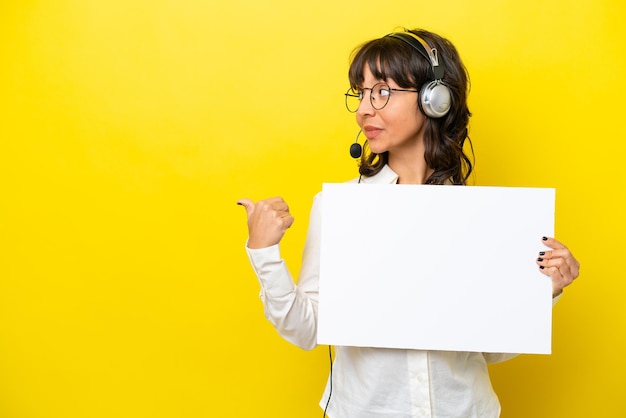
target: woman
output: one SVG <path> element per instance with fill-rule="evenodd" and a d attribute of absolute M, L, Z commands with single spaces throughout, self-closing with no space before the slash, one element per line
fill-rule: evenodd
<path fill-rule="evenodd" d="M 469 111 L 467 105 L 468 81 L 466 70 L 454 46 L 444 38 L 422 29 L 395 33 L 367 42 L 356 50 L 349 71 L 350 88 L 346 94 L 346 104 L 356 115 L 356 122 L 367 139 L 365 152 L 360 158 L 358 182 L 386 184 L 449 184 L 464 185 L 472 170 L 471 161 L 462 149 L 468 134 Z M 500 406 L 489 379 L 487 363 L 506 360 L 514 355 L 467 352 L 452 352 L 350 347 L 337 347 L 333 370 L 320 405 L 327 408 L 331 418 L 404 417 L 434 417 L 487 418 L 500 416 Z M 320 237 L 320 211 L 322 195 L 318 194 L 314 200 L 298 285 L 294 281 L 280 256 L 279 241 L 293 222 L 288 206 L 281 197 L 254 202 L 248 199 L 237 201 L 247 210 L 249 234 L 247 249 L 252 265 L 259 279 L 266 316 L 285 339 L 305 349 L 316 347 Z M 554 298 L 578 276 L 579 264 L 568 249 L 555 239 L 543 237 L 543 242 L 550 250 L 540 252 L 535 261 L 542 272 L 551 278 Z M 361 154 L 360 146 L 353 145 L 350 153 Z"/>

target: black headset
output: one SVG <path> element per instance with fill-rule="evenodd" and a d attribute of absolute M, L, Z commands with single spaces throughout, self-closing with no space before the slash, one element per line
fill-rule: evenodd
<path fill-rule="evenodd" d="M 424 114 L 431 118 L 439 118 L 447 114 L 451 106 L 451 96 L 449 88 L 441 81 L 444 76 L 444 71 L 443 67 L 439 65 L 439 59 L 437 49 L 429 46 L 425 40 L 410 31 L 392 33 L 386 36 L 398 39 L 409 45 L 427 59 L 431 65 L 431 76 L 432 80 L 427 82 L 421 87 L 419 95 L 420 99 L 418 103 L 420 108 Z"/>

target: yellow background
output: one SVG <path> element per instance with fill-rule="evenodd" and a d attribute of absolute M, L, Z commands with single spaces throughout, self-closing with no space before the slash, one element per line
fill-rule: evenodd
<path fill-rule="evenodd" d="M 291 0 L 21 1 L 0 2 L 0 237 L 0 418 L 320 417 L 317 405 L 329 370 L 326 346 L 306 353 L 282 340 L 263 317 L 257 284 L 243 249 L 246 232 L 244 210 L 235 204 L 237 197 L 263 198 L 281 194 L 290 204 L 297 221 L 284 240 L 283 253 L 294 274 L 298 271 L 311 200 L 323 183 L 353 179 L 357 170 L 347 151 L 358 129 L 343 104 L 349 53 L 361 41 L 384 35 L 399 26 L 428 28 L 450 38 L 458 48 L 471 74 L 471 135 L 477 155 L 475 185 L 557 187 L 557 236 L 569 245 L 582 263 L 581 276 L 555 308 L 552 356 L 524 356 L 491 368 L 495 388 L 501 399 L 504 418 L 573 417 L 624 417 L 625 331 L 623 254 L 626 229 L 624 197 L 626 141 L 624 130 L 626 9 L 620 0 L 426 1 L 377 0 L 296 2 Z"/>

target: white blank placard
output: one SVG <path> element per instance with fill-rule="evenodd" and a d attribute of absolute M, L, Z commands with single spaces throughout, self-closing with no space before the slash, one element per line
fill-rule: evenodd
<path fill-rule="evenodd" d="M 541 242 L 541 236 L 553 236 L 555 190 L 547 188 L 518 188 L 463 186 L 343 184 L 323 184 L 318 331 L 318 343 L 332 345 L 461 351 L 549 354 L 551 350 L 551 327 L 552 291 L 550 279 L 539 272 L 535 261 L 540 251 L 547 249 Z"/>

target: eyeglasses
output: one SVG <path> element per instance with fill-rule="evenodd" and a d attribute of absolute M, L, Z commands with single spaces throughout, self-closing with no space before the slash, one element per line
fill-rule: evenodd
<path fill-rule="evenodd" d="M 392 88 L 386 83 L 382 82 L 376 84 L 370 88 L 361 88 L 359 89 L 349 88 L 345 94 L 345 104 L 349 112 L 354 113 L 357 111 L 365 95 L 366 90 L 370 90 L 370 105 L 376 110 L 382 110 L 387 104 L 391 95 L 391 92 L 411 92 L 418 93 L 417 89 L 415 90 Z"/>

